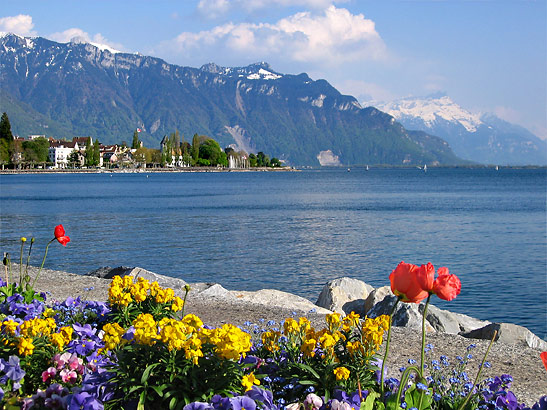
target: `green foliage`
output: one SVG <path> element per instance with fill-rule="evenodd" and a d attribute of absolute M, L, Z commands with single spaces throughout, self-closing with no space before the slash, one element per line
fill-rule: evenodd
<path fill-rule="evenodd" d="M 8 116 L 6 112 L 4 112 L 0 120 L 0 163 L 10 163 L 12 154 L 14 147 L 14 138 L 11 131 L 11 125 Z"/>
<path fill-rule="evenodd" d="M 23 157 L 24 161 L 34 163 L 43 163 L 48 162 L 49 158 L 49 141 L 46 139 L 41 137 L 30 141 L 22 141 Z"/>
<path fill-rule="evenodd" d="M 218 143 L 214 140 L 209 138 L 202 143 L 199 148 L 199 158 L 204 159 L 209 161 L 210 165 L 214 166 L 219 165 L 227 165 L 226 155 L 221 149 Z"/>
<path fill-rule="evenodd" d="M 137 149 L 141 147 L 141 143 L 139 139 L 139 134 L 137 130 L 135 130 L 133 134 L 133 136 L 131 148 L 133 149 Z"/>

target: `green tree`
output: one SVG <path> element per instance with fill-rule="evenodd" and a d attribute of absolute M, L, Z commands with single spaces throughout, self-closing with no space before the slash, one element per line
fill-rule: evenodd
<path fill-rule="evenodd" d="M 92 156 L 93 162 L 92 166 L 98 166 L 100 163 L 100 144 L 98 140 L 95 140 L 94 144 L 93 145 L 93 158 Z"/>
<path fill-rule="evenodd" d="M 156 165 L 161 164 L 162 160 L 162 152 L 158 149 L 150 149 L 151 156 L 151 160 L 152 164 Z"/>
<path fill-rule="evenodd" d="M 193 159 L 195 163 L 197 162 L 199 158 L 200 140 L 198 134 L 194 134 L 192 141 L 192 149 L 191 154 Z"/>
<path fill-rule="evenodd" d="M 89 136 L 86 141 L 85 158 L 85 165 L 88 166 L 94 166 L 94 157 L 93 146 L 91 143 L 91 139 Z"/>
<path fill-rule="evenodd" d="M 212 166 L 220 165 L 227 166 L 227 159 L 226 154 L 220 147 L 217 141 L 213 139 L 209 138 L 203 142 L 200 146 L 199 151 L 199 157 L 208 160 Z"/>
<path fill-rule="evenodd" d="M 135 151 L 134 156 L 135 161 L 142 164 L 147 164 L 152 162 L 152 154 L 149 149 L 148 149 L 144 147 L 140 147 Z"/>
<path fill-rule="evenodd" d="M 40 137 L 30 141 L 23 141 L 22 146 L 23 156 L 24 162 L 37 163 L 46 163 L 49 158 L 49 141 L 45 138 Z"/>
<path fill-rule="evenodd" d="M 257 167 L 257 158 L 255 154 L 253 153 L 252 152 L 249 156 L 249 166 L 252 167 Z"/>
<path fill-rule="evenodd" d="M 139 134 L 137 130 L 135 130 L 133 136 L 131 149 L 137 149 L 141 147 L 141 143 L 139 139 Z"/>
<path fill-rule="evenodd" d="M 68 165 L 71 169 L 72 168 L 80 167 L 80 156 L 78 152 L 79 151 L 73 150 L 69 156 L 68 159 Z"/>
<path fill-rule="evenodd" d="M 11 129 L 11 125 L 8 116 L 6 112 L 4 112 L 1 117 L 0 122 L 0 161 L 2 164 L 11 162 L 11 158 L 13 154 L 14 146 L 14 138 Z"/>
<path fill-rule="evenodd" d="M 282 165 L 279 159 L 275 157 L 273 157 L 270 162 L 272 167 L 281 167 Z"/>

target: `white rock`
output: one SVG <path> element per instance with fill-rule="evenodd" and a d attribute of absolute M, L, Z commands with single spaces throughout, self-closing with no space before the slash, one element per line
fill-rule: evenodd
<path fill-rule="evenodd" d="M 230 293 L 238 300 L 251 303 L 265 305 L 272 307 L 280 307 L 287 309 L 304 312 L 308 313 L 308 312 L 313 311 L 320 314 L 327 314 L 332 313 L 331 311 L 318 306 L 314 304 L 310 301 L 302 297 L 289 293 L 271 289 L 263 289 L 255 292 L 249 291 L 231 291 Z"/>
<path fill-rule="evenodd" d="M 327 282 L 323 288 L 317 300 L 316 305 L 341 314 L 349 314 L 352 310 L 359 314 L 358 310 L 364 311 L 364 306 L 365 300 L 374 289 L 372 286 L 354 278 L 344 277 Z"/>

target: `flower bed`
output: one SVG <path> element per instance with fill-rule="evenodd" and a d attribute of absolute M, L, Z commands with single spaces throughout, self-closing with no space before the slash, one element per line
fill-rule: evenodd
<path fill-rule="evenodd" d="M 36 293 L 20 263 L 19 283 L 10 282 L 10 276 L 0 282 L 0 397 L 2 408 L 97 409 L 216 409 L 221 410 L 288 409 L 379 409 L 523 409 L 511 391 L 511 376 L 507 375 L 482 380 L 478 368 L 469 376 L 466 367 L 472 347 L 454 360 L 443 356 L 435 358 L 423 335 L 423 350 L 419 360 L 402 369 L 401 380 L 386 377 L 384 362 L 389 353 L 390 317 L 362 318 L 354 314 L 343 317 L 337 314 L 327 315 L 323 329 L 314 329 L 305 317 L 287 319 L 281 323 L 269 322 L 260 327 L 249 323 L 241 328 L 228 324 L 211 329 L 196 316 L 184 314 L 184 300 L 176 296 L 172 290 L 141 278 L 117 277 L 111 283 L 108 302 L 104 303 L 70 298 L 61 303 L 47 303 L 45 295 Z M 445 268 L 439 269 L 437 279 L 432 264 L 420 266 L 402 263 L 390 275 L 391 288 L 401 302 L 414 303 L 435 295 L 450 300 L 457 296 L 461 287 L 459 279 Z M 55 239 L 65 246 L 69 240 L 62 230 L 56 228 Z M 384 341 L 387 332 L 385 355 L 379 358 L 377 353 Z M 546 408 L 547 397 L 543 397 L 533 408 Z M 481 367 L 489 365 L 484 358 Z"/>

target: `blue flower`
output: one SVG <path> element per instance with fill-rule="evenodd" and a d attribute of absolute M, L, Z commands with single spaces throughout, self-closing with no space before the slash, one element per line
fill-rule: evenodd
<path fill-rule="evenodd" d="M 189 404 L 183 407 L 183 410 L 206 410 L 213 409 L 213 405 L 212 407 L 210 404 L 202 402 L 194 402 Z"/>
<path fill-rule="evenodd" d="M 235 410 L 256 410 L 256 404 L 254 400 L 247 396 L 238 396 L 231 398 L 230 401 L 232 405 L 232 409 Z M 195 409 L 198 410 L 203 410 L 201 409 Z"/>
<path fill-rule="evenodd" d="M 68 401 L 68 405 L 67 410 L 103 410 L 104 408 L 103 404 L 97 400 L 94 396 L 86 392 L 81 392 L 76 394 L 69 396 Z"/>

